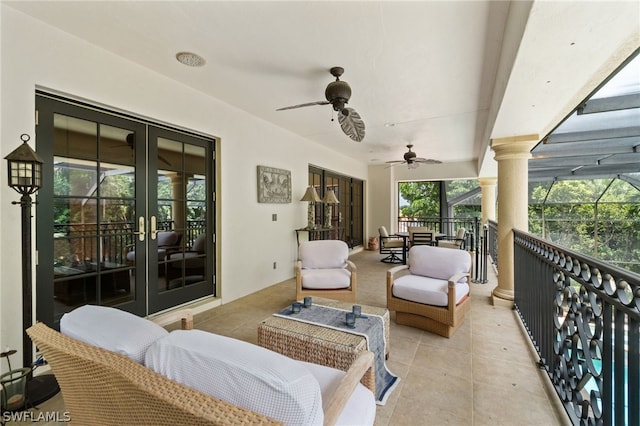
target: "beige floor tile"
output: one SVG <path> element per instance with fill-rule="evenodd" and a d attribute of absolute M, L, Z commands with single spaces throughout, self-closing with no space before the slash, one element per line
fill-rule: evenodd
<path fill-rule="evenodd" d="M 530 349 L 516 315 L 510 309 L 492 306 L 489 297 L 497 282 L 495 274 L 490 271 L 488 285 L 471 284 L 471 309 L 459 330 L 449 339 L 419 329 L 395 324 L 395 312 L 390 312 L 390 356 L 386 367 L 402 379 L 384 406 L 377 406 L 376 425 L 543 425 L 568 424 L 566 414 L 554 410 L 541 380 L 541 372 L 535 365 L 536 358 Z M 294 301 L 295 295 L 295 281 L 290 279 L 235 301 L 196 315 L 194 321 L 196 328 L 255 343 L 257 339 L 257 323 Z M 386 307 L 386 271 L 393 266 L 379 262 L 383 256 L 376 252 L 365 251 L 351 256 L 358 268 L 358 303 Z M 38 407 L 42 410 L 64 410 L 61 394 Z"/>
<path fill-rule="evenodd" d="M 504 387 L 481 383 L 474 383 L 474 396 L 473 400 L 474 408 L 473 424 L 478 426 L 485 425 L 510 425 L 534 426 L 547 425 L 551 426 L 563 424 L 562 420 L 556 415 L 544 393 L 539 396 L 533 395 L 529 392 L 519 390 L 515 387 Z"/>

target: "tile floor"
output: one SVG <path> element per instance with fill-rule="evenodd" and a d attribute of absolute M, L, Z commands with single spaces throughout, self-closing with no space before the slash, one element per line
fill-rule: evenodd
<path fill-rule="evenodd" d="M 570 423 L 563 409 L 555 402 L 557 398 L 548 385 L 546 375 L 535 366 L 536 359 L 514 312 L 510 309 L 491 305 L 489 298 L 491 291 L 497 284 L 497 277 L 489 267 L 489 283 L 471 285 L 472 308 L 464 323 L 453 337 L 449 339 L 416 329 L 394 324 L 392 311 L 390 337 L 391 347 L 388 368 L 401 378 L 401 382 L 384 406 L 377 407 L 376 425 L 564 425 Z M 197 315 L 194 327 L 255 343 L 258 322 L 292 302 L 295 297 L 295 281 L 291 279 L 243 298 Z M 358 269 L 358 303 L 379 306 L 386 306 L 386 270 L 391 266 L 378 261 L 383 257 L 376 252 L 362 251 L 351 256 Z M 38 407 L 43 411 L 65 411 L 62 397 L 58 396 Z"/>

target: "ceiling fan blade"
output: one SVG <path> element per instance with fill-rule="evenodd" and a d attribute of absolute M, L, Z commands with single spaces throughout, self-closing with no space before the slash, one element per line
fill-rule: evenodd
<path fill-rule="evenodd" d="M 390 164 L 384 168 L 386 169 L 389 168 L 402 164 L 406 164 L 406 161 L 388 161 L 385 163 Z"/>
<path fill-rule="evenodd" d="M 325 101 L 315 101 L 317 102 L 313 102 L 295 105 L 276 109 L 276 111 L 279 111 L 293 109 L 310 106 L 321 105 L 326 105 L 330 103 L 331 102 Z"/>
<path fill-rule="evenodd" d="M 442 162 L 438 160 L 433 159 L 417 158 L 413 160 L 416 162 L 418 162 L 424 164 L 441 164 Z"/>
<path fill-rule="evenodd" d="M 342 129 L 344 133 L 348 136 L 353 140 L 357 142 L 361 142 L 364 138 L 365 134 L 365 126 L 363 121 L 359 114 L 352 108 L 344 108 L 338 115 L 338 119 Z"/>
<path fill-rule="evenodd" d="M 390 161 L 386 161 L 386 163 L 404 163 L 407 161 L 397 160 L 394 160 Z"/>

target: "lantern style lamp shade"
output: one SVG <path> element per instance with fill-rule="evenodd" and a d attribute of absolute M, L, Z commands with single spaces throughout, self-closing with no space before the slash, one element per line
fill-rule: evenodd
<path fill-rule="evenodd" d="M 325 211 L 325 221 L 324 228 L 332 228 L 332 208 L 333 210 L 332 204 L 338 204 L 339 202 L 336 196 L 334 190 L 328 189 L 325 193 L 324 197 L 321 201 L 326 204 Z"/>
<path fill-rule="evenodd" d="M 42 185 L 42 169 L 43 161 L 39 155 L 31 149 L 28 144 L 29 136 L 25 134 L 21 135 L 22 142 L 24 143 L 4 158 L 8 161 L 8 185 L 22 195 L 35 193 Z"/>
<path fill-rule="evenodd" d="M 308 209 L 308 222 L 307 229 L 315 229 L 315 208 L 314 204 L 321 201 L 321 200 L 313 186 L 308 186 L 305 193 L 300 201 L 305 201 L 309 202 Z"/>

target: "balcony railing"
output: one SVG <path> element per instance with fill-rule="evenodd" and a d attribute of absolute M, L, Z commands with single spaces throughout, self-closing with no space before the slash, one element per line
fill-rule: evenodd
<path fill-rule="evenodd" d="M 413 218 L 403 217 L 398 217 L 398 232 L 408 232 L 408 227 L 427 227 L 435 232 L 445 234 L 449 236 L 455 236 L 459 228 L 466 228 L 464 249 L 475 253 L 475 260 L 473 264 L 472 278 L 474 282 L 481 283 L 487 283 L 487 260 L 486 233 L 481 224 L 480 219 L 475 217 L 465 218 L 439 217 L 417 217 Z"/>
<path fill-rule="evenodd" d="M 126 254 L 133 248 L 135 241 L 134 229 L 136 224 L 132 222 L 107 222 L 99 224 L 91 223 L 71 223 L 54 225 L 55 234 L 54 243 L 56 254 L 56 261 L 61 266 L 72 266 L 75 257 L 80 262 L 109 262 L 122 265 L 126 264 Z M 189 247 L 201 233 L 206 232 L 206 220 L 187 220 L 187 227 L 184 231 L 183 244 Z M 163 231 L 175 229 L 175 224 L 171 221 L 158 221 L 157 230 Z"/>
<path fill-rule="evenodd" d="M 546 370 L 573 424 L 640 425 L 640 309 L 640 275 L 622 269 L 542 240 L 524 232 L 514 231 L 515 307 L 540 357 L 540 367 Z"/>

